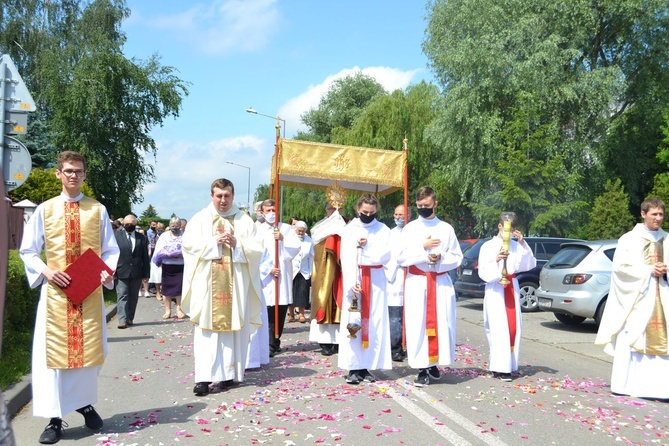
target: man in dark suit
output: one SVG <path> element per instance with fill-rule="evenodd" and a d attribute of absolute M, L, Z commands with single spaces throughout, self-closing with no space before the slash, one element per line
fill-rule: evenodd
<path fill-rule="evenodd" d="M 120 251 L 119 260 L 117 265 L 116 274 L 118 281 L 116 288 L 117 294 L 118 329 L 124 329 L 132 325 L 138 300 L 139 291 L 142 284 L 142 279 L 150 277 L 150 261 L 146 237 L 135 230 L 137 222 L 136 217 L 131 214 L 126 216 L 123 222 L 124 230 L 118 230 L 115 235 Z"/>

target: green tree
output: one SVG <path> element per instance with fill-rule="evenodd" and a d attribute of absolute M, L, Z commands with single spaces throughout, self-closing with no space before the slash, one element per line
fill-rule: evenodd
<path fill-rule="evenodd" d="M 178 116 L 183 96 L 187 94 L 186 84 L 176 76 L 174 68 L 161 65 L 159 56 L 155 55 L 146 61 L 125 58 L 122 52 L 125 36 L 121 29 L 121 22 L 130 15 L 124 0 L 106 0 L 49 2 L 45 0 L 31 0 L 24 2 L 12 1 L 4 2 L 0 22 L 9 30 L 0 41 L 27 74 L 24 78 L 38 103 L 39 119 L 46 121 L 49 137 L 40 147 L 79 151 L 86 156 L 88 164 L 88 180 L 98 199 L 104 203 L 113 215 L 127 215 L 133 202 L 137 202 L 146 183 L 153 180 L 153 167 L 144 163 L 145 154 L 156 154 L 156 144 L 149 134 L 152 128 L 161 124 L 165 118 Z"/>
<path fill-rule="evenodd" d="M 547 162 L 560 154 L 565 171 L 579 175 L 580 187 L 573 190 L 581 200 L 590 202 L 601 189 L 605 178 L 613 175 L 611 161 L 623 150 L 627 159 L 634 159 L 633 152 L 647 158 L 649 147 L 657 147 L 657 140 L 646 141 L 638 135 L 657 135 L 657 120 L 642 118 L 657 111 L 657 107 L 645 108 L 643 104 L 666 104 L 669 71 L 663 69 L 669 60 L 668 0 L 620 0 L 611 2 L 584 0 L 535 0 L 531 1 L 515 0 L 504 2 L 473 0 L 458 1 L 436 0 L 430 3 L 429 22 L 423 47 L 443 91 L 443 108 L 426 133 L 436 147 L 443 148 L 442 163 L 459 185 L 461 197 L 478 203 L 491 193 L 488 173 L 508 153 L 504 138 L 509 124 L 518 121 L 518 116 L 531 116 L 527 121 L 529 133 L 544 132 L 543 138 L 537 140 L 530 158 Z M 638 196 L 642 196 L 649 186 L 639 169 L 630 169 L 624 185 L 635 182 L 641 185 Z M 624 143 L 616 140 L 621 134 L 628 135 Z"/>
<path fill-rule="evenodd" d="M 150 220 L 153 219 L 158 218 L 158 216 L 157 212 L 154 207 L 150 203 L 148 206 L 141 215 L 140 219 L 146 219 Z"/>
<path fill-rule="evenodd" d="M 488 170 L 486 174 L 493 181 L 492 193 L 480 202 L 470 204 L 479 222 L 477 228 L 481 235 L 489 235 L 496 227 L 501 211 L 514 211 L 518 216 L 521 230 L 529 235 L 546 236 L 565 236 L 575 229 L 574 220 L 580 211 L 584 210 L 587 204 L 581 201 L 567 199 L 569 190 L 578 178 L 576 174 L 568 174 L 564 168 L 564 157 L 557 155 L 547 161 L 533 159 L 521 150 L 509 148 L 504 159 L 497 162 L 497 168 Z"/>
<path fill-rule="evenodd" d="M 590 217 L 587 230 L 587 236 L 589 240 L 606 239 L 616 239 L 630 230 L 634 225 L 635 221 L 629 210 L 629 195 L 625 192 L 620 179 L 616 179 L 615 181 L 607 180 L 603 194 L 595 198 Z"/>
<path fill-rule="evenodd" d="M 325 96 L 321 98 L 318 107 L 309 110 L 301 116 L 301 121 L 310 129 L 306 132 L 298 132 L 297 139 L 324 142 L 331 142 L 334 131 L 338 128 L 349 129 L 370 100 L 378 95 L 385 94 L 383 87 L 372 77 L 357 72 L 353 75 L 338 79 L 333 82 Z"/>

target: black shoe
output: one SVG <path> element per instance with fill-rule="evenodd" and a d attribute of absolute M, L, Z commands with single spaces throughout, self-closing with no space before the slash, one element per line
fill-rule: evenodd
<path fill-rule="evenodd" d="M 321 344 L 321 348 L 322 350 L 321 352 L 323 356 L 332 356 L 334 353 L 334 345 L 332 344 Z"/>
<path fill-rule="evenodd" d="M 193 389 L 193 393 L 197 396 L 204 396 L 208 395 L 210 391 L 209 386 L 212 383 L 208 382 L 199 382 L 197 383 L 196 383 Z"/>
<path fill-rule="evenodd" d="M 506 382 L 511 382 L 513 378 L 512 377 L 511 373 L 498 373 L 498 377 L 501 381 Z"/>
<path fill-rule="evenodd" d="M 348 384 L 352 384 L 356 385 L 360 383 L 360 379 L 358 375 L 356 370 L 350 370 L 348 374 L 346 381 Z"/>
<path fill-rule="evenodd" d="M 238 384 L 231 379 L 228 380 L 219 382 L 218 385 L 218 386 L 221 390 L 225 390 L 235 386 Z"/>
<path fill-rule="evenodd" d="M 372 383 L 376 382 L 376 378 L 366 369 L 362 369 L 357 371 L 357 375 L 360 381 L 364 381 L 367 382 Z"/>
<path fill-rule="evenodd" d="M 414 381 L 414 385 L 417 387 L 423 387 L 429 385 L 430 379 L 428 373 L 428 369 L 421 369 L 419 373 Z"/>
<path fill-rule="evenodd" d="M 392 361 L 399 362 L 403 362 L 406 358 L 406 354 L 402 351 L 397 351 L 392 353 Z"/>
<path fill-rule="evenodd" d="M 58 418 L 52 418 L 42 433 L 39 438 L 39 443 L 44 444 L 55 444 L 62 438 L 63 434 L 63 423 L 62 419 Z"/>
<path fill-rule="evenodd" d="M 441 372 L 437 366 L 432 366 L 427 369 L 428 370 L 428 374 L 430 378 L 435 380 L 436 381 L 440 380 L 441 376 Z"/>
<path fill-rule="evenodd" d="M 85 420 L 85 424 L 89 429 L 94 430 L 100 430 L 103 426 L 103 421 L 91 404 L 76 410 L 79 413 L 83 415 Z"/>

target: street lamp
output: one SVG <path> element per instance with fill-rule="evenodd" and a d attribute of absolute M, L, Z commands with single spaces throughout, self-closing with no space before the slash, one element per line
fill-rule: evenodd
<path fill-rule="evenodd" d="M 273 116 L 260 113 L 251 107 L 250 107 L 246 109 L 246 112 L 266 117 L 273 119 L 277 121 L 283 121 L 283 138 L 285 139 L 286 124 L 285 120 L 278 116 L 275 117 Z"/>
<path fill-rule="evenodd" d="M 248 184 L 247 197 L 248 209 L 249 213 L 251 212 L 252 208 L 251 209 L 250 194 L 250 176 L 251 178 L 250 171 L 250 167 L 238 164 L 233 162 L 227 161 L 226 162 L 226 163 L 238 166 L 244 168 L 248 169 Z"/>

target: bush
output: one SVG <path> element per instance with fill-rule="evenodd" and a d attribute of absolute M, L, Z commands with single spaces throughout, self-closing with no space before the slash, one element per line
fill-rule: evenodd
<path fill-rule="evenodd" d="M 0 363 L 0 387 L 4 390 L 11 384 L 17 382 L 24 375 L 30 371 L 30 361 L 32 346 L 32 340 L 35 318 L 39 296 L 39 288 L 31 289 L 28 284 L 23 264 L 17 250 L 10 250 L 9 255 L 4 320 L 2 351 L 2 359 Z"/>

